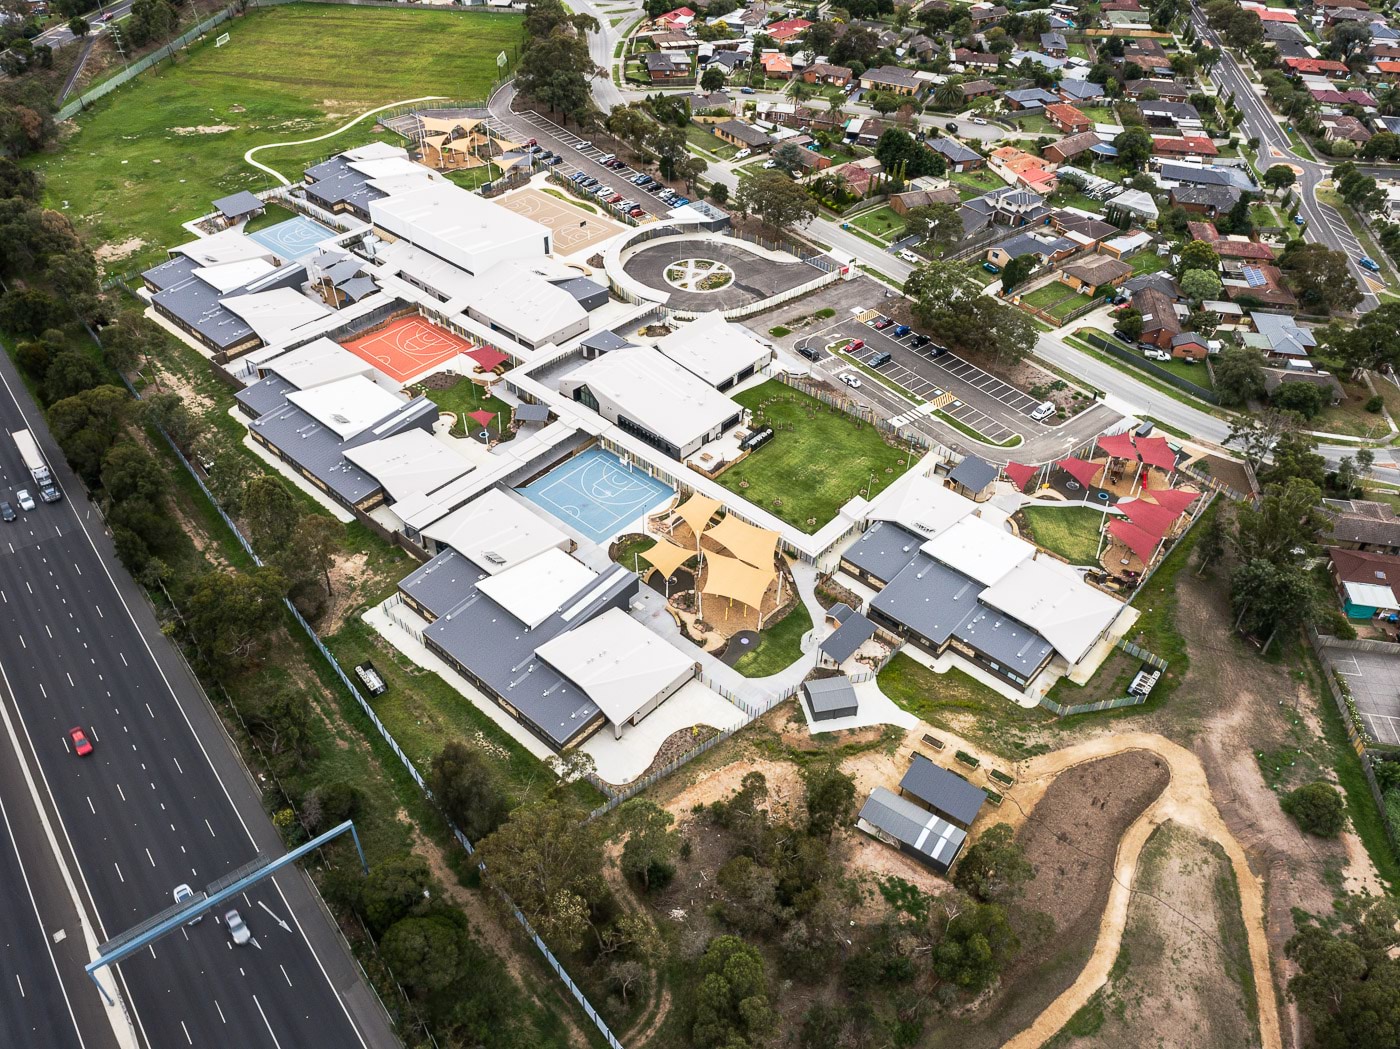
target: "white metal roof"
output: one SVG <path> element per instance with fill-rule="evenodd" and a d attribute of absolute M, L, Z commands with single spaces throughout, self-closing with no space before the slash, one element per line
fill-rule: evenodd
<path fill-rule="evenodd" d="M 1036 549 L 1032 544 L 979 517 L 967 516 L 953 524 L 923 545 L 922 550 L 937 560 L 987 586 L 992 586 L 1020 563 L 1032 557 Z"/>
<path fill-rule="evenodd" d="M 700 315 L 689 323 L 681 324 L 672 332 L 656 341 L 656 348 L 672 360 L 712 385 L 716 385 L 769 358 L 772 352 L 741 326 L 727 322 L 718 310 Z"/>
<path fill-rule="evenodd" d="M 1123 609 L 1122 603 L 1085 583 L 1072 568 L 1050 557 L 1038 557 L 1032 560 L 1023 560 L 980 595 L 981 602 L 1006 614 L 1038 632 L 1071 664 L 1078 663 Z"/>
<path fill-rule="evenodd" d="M 538 345 L 562 330 L 587 320 L 587 312 L 571 294 L 548 281 L 531 262 L 507 261 L 491 267 L 472 281 L 464 290 L 465 305 L 505 327 L 532 344 Z"/>
<path fill-rule="evenodd" d="M 404 404 L 403 400 L 361 375 L 355 375 L 309 389 L 289 393 L 287 399 L 344 439 L 352 437 Z"/>
<path fill-rule="evenodd" d="M 550 549 L 505 571 L 480 581 L 477 585 L 480 590 L 499 604 L 529 628 L 537 626 L 560 610 L 564 603 L 598 576 L 594 571 L 561 550 Z"/>
<path fill-rule="evenodd" d="M 1354 605 L 1384 609 L 1397 608 L 1397 598 L 1391 587 L 1379 584 L 1344 582 L 1343 585 L 1349 601 Z"/>
<path fill-rule="evenodd" d="M 220 300 L 221 305 L 244 320 L 267 344 L 280 341 L 302 326 L 326 316 L 331 312 L 324 304 L 290 288 L 276 288 L 268 291 L 230 297 Z"/>
<path fill-rule="evenodd" d="M 392 502 L 419 492 L 431 491 L 469 472 L 474 466 L 429 432 L 414 428 L 381 440 L 369 442 L 344 451 L 345 458 L 375 478 L 385 489 Z"/>
<path fill-rule="evenodd" d="M 304 345 L 262 362 L 260 367 L 281 377 L 302 390 L 332 382 L 354 375 L 361 375 L 373 378 L 377 371 L 371 365 L 328 338 L 320 337 Z"/>
<path fill-rule="evenodd" d="M 544 255 L 551 231 L 541 224 L 488 201 L 449 182 L 432 182 L 424 186 L 370 202 L 370 211 L 374 222 L 474 272 L 502 258 L 501 252 L 512 252 L 518 256 Z"/>
<path fill-rule="evenodd" d="M 341 155 L 347 162 L 390 158 L 392 157 L 407 158 L 407 152 L 404 148 L 394 146 L 388 143 L 371 141 L 363 145 L 343 151 Z"/>
<path fill-rule="evenodd" d="M 612 608 L 579 627 L 558 636 L 538 648 L 537 655 L 579 686 L 616 726 L 623 724 L 648 702 L 694 668 L 693 663 L 681 652 L 620 609 Z"/>
<path fill-rule="evenodd" d="M 210 266 L 256 258 L 273 262 L 277 257 L 274 251 L 245 236 L 240 229 L 231 228 L 221 232 L 186 243 L 172 249 L 172 254 L 185 255 L 201 266 Z"/>
<path fill-rule="evenodd" d="M 221 293 L 225 293 L 245 286 L 277 268 L 272 262 L 260 257 L 256 257 L 198 267 L 192 271 L 194 275 Z"/>
<path fill-rule="evenodd" d="M 497 489 L 492 489 L 423 530 L 425 536 L 456 550 L 491 575 L 499 574 L 552 548 L 562 548 L 571 542 L 568 535 L 528 508 Z"/>
<path fill-rule="evenodd" d="M 894 483 L 877 499 L 869 514 L 869 519 L 891 521 L 928 538 L 934 537 L 964 518 L 977 513 L 977 505 L 971 500 L 944 486 L 941 480 L 911 472 Z"/>

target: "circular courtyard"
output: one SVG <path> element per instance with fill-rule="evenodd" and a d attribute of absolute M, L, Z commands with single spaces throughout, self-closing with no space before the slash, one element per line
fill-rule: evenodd
<path fill-rule="evenodd" d="M 822 271 L 789 255 L 786 261 L 767 252 L 761 254 L 738 239 L 686 236 L 642 246 L 623 259 L 622 268 L 632 280 L 668 296 L 667 306 L 690 313 L 732 309 L 768 299 L 816 278 Z"/>

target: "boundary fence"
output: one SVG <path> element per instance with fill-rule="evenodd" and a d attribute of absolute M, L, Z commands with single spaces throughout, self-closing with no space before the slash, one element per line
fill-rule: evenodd
<path fill-rule="evenodd" d="M 1061 717 L 1116 709 L 1144 704 L 1149 697 L 1146 693 L 1141 695 L 1130 695 L 1087 703 L 1063 705 L 1043 695 L 1039 704 Z M 1136 658 L 1140 659 L 1157 670 L 1165 673 L 1169 665 L 1167 661 L 1123 638 L 1119 638 L 1114 647 Z"/>
<path fill-rule="evenodd" d="M 283 598 L 284 605 L 324 658 L 359 707 L 429 801 L 434 799 L 422 775 L 391 733 L 311 625 L 300 613 L 289 598 Z M 607 1024 L 550 949 L 539 936 L 524 915 L 505 894 L 501 893 L 515 919 L 602 1036 L 609 1049 L 624 1049 Z M 158 431 L 180 463 L 195 481 L 201 491 L 248 555 L 260 568 L 263 563 L 248 540 L 205 484 L 198 471 L 166 431 L 158 426 Z M 458 842 L 470 856 L 475 856 L 475 846 L 443 812 L 442 817 Z M 140 401 L 140 394 L 123 375 L 123 381 L 133 396 Z M 101 347 L 101 340 L 90 328 L 91 337 Z M 485 871 L 485 864 L 477 860 L 477 869 Z"/>
<path fill-rule="evenodd" d="M 1141 352 L 1135 352 L 1122 345 L 1101 338 L 1091 333 L 1076 333 L 1075 337 L 1081 339 L 1095 349 L 1109 354 L 1149 373 L 1154 377 L 1210 404 L 1216 405 L 1220 403 L 1218 395 L 1213 391 L 1162 368 L 1142 356 Z"/>

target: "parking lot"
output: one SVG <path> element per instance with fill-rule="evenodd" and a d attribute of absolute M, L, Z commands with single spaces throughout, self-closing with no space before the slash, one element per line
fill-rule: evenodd
<path fill-rule="evenodd" d="M 1400 746 L 1400 661 L 1393 652 L 1369 652 L 1332 645 L 1324 645 L 1324 656 L 1337 674 L 1347 685 L 1369 733 L 1377 742 Z"/>

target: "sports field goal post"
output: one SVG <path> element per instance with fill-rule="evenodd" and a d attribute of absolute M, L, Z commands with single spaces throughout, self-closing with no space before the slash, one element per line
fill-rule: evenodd
<path fill-rule="evenodd" d="M 216 39 L 215 46 L 217 47 L 221 47 L 230 42 L 231 37 L 229 33 L 226 32 L 219 35 Z"/>

